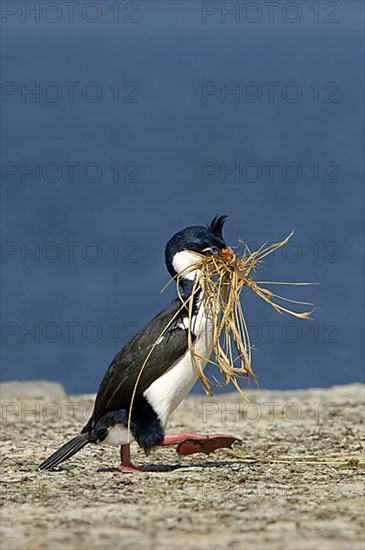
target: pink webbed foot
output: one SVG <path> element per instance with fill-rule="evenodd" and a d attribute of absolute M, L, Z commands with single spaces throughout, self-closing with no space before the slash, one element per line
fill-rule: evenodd
<path fill-rule="evenodd" d="M 241 441 L 241 439 L 235 436 L 231 435 L 216 434 L 208 435 L 187 432 L 179 434 L 173 434 L 165 436 L 160 445 L 177 445 L 176 452 L 181 455 L 188 455 L 202 452 L 203 453 L 208 454 L 222 448 L 230 448 L 236 442 Z"/>
<path fill-rule="evenodd" d="M 119 467 L 121 473 L 141 473 L 141 469 L 140 468 L 133 465 L 132 463 L 128 465 L 125 465 L 121 463 Z"/>

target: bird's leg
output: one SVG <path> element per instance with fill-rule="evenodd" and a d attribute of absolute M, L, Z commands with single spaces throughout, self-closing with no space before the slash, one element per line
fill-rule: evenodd
<path fill-rule="evenodd" d="M 200 434 L 189 432 L 181 432 L 183 433 L 166 435 L 158 445 L 177 445 L 177 453 L 181 455 L 187 455 L 201 452 L 208 454 L 220 448 L 230 448 L 232 444 L 238 441 L 242 441 L 238 437 L 231 435 L 214 434 L 208 435 Z"/>
<path fill-rule="evenodd" d="M 130 458 L 130 444 L 124 444 L 126 445 L 121 445 L 120 451 L 120 455 L 121 459 L 120 469 L 122 473 L 130 473 L 141 472 L 141 469 L 133 465 Z"/>

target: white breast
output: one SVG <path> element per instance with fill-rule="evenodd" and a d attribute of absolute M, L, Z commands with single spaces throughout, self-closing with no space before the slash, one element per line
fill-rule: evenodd
<path fill-rule="evenodd" d="M 178 360 L 159 378 L 144 392 L 144 395 L 159 417 L 163 426 L 165 426 L 169 416 L 186 396 L 192 388 L 197 379 L 197 371 L 192 359 L 190 350 L 187 350 L 185 354 Z M 211 320 L 205 313 L 201 304 L 197 315 L 192 321 L 192 329 L 196 337 L 194 344 L 195 351 L 204 357 L 209 358 L 212 352 L 212 324 Z M 206 363 L 201 366 L 204 367 Z"/>

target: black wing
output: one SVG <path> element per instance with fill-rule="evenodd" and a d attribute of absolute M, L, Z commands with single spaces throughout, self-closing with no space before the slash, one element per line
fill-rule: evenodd
<path fill-rule="evenodd" d="M 136 392 L 136 396 L 141 394 L 158 378 L 171 367 L 174 362 L 186 352 L 188 345 L 187 331 L 182 324 L 181 303 L 178 298 L 161 312 L 128 343 L 124 346 L 114 358 L 105 374 L 98 391 L 91 420 L 93 426 L 105 413 L 124 408 L 128 409 L 131 401 L 135 385 L 142 366 L 156 341 L 160 338 L 162 332 L 168 324 L 169 326 L 160 342 L 156 345 L 146 363 L 139 380 Z M 174 316 L 174 321 L 169 325 Z"/>

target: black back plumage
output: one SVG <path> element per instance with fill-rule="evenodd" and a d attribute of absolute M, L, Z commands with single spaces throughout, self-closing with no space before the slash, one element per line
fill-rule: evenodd
<path fill-rule="evenodd" d="M 134 389 L 142 366 L 148 354 L 151 353 L 138 381 L 135 395 L 139 396 L 158 378 L 166 372 L 187 350 L 187 332 L 182 324 L 183 314 L 181 310 L 181 301 L 177 299 L 161 312 L 127 344 L 120 351 L 114 358 L 105 374 L 98 391 L 92 416 L 88 427 L 89 431 L 100 418 L 108 412 L 120 409 L 129 409 Z M 159 342 L 151 352 L 153 346 L 172 319 L 174 319 Z"/>

